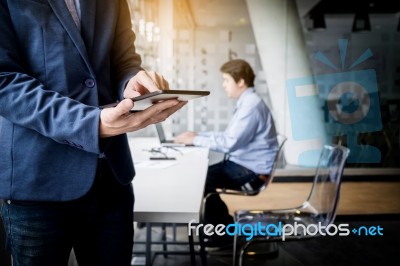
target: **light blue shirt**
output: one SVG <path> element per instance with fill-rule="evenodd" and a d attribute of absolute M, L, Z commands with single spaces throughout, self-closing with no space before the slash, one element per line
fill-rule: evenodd
<path fill-rule="evenodd" d="M 221 132 L 201 132 L 193 139 L 193 144 L 197 146 L 207 147 L 212 150 L 229 154 L 229 160 L 242 166 L 258 174 L 264 174 L 268 175 L 271 171 L 272 166 L 274 162 L 275 156 L 278 150 L 278 145 L 274 123 L 270 111 L 263 101 L 255 92 L 254 88 L 248 88 L 240 96 L 237 102 L 234 114 L 225 131 Z"/>

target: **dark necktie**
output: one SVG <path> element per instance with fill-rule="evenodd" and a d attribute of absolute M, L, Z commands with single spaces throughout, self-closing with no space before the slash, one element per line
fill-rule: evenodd
<path fill-rule="evenodd" d="M 81 27 L 80 22 L 74 1 L 75 0 L 65 0 L 66 5 L 77 27 L 80 32 Z"/>

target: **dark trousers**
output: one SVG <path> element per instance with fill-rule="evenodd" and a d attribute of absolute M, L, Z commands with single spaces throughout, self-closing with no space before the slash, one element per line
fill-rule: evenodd
<path fill-rule="evenodd" d="M 204 195 L 205 196 L 210 193 L 216 191 L 216 188 L 225 188 L 229 189 L 240 190 L 242 185 L 259 177 L 254 172 L 231 161 L 225 161 L 218 164 L 210 166 L 208 170 Z M 209 223 L 214 225 L 221 224 L 228 224 L 233 222 L 233 218 L 229 213 L 227 206 L 222 200 L 219 195 L 213 195 L 208 198 L 205 207 L 205 214 L 203 223 L 205 224 Z"/>
<path fill-rule="evenodd" d="M 11 266 L 11 256 L 7 250 L 5 248 L 5 235 L 3 223 L 1 217 L 0 218 L 0 265 L 3 266 Z M 2 200 L 0 200 L 0 207 L 2 204 Z"/>
<path fill-rule="evenodd" d="M 13 259 L 13 266 L 67 266 L 70 252 L 73 247 L 79 266 L 93 265 L 100 266 L 104 265 L 129 266 L 131 261 L 133 244 L 133 205 L 134 201 L 132 185 L 121 185 L 114 177 L 106 162 L 102 162 L 99 166 L 95 183 L 89 192 L 80 199 L 68 202 L 43 202 L 5 201 L 1 211 L 7 236 L 7 246 L 11 251 Z"/>

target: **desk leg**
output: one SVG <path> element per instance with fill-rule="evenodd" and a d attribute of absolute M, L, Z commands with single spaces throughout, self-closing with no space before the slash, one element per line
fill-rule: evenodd
<path fill-rule="evenodd" d="M 191 265 L 194 266 L 196 265 L 195 257 L 194 244 L 193 238 L 193 234 L 191 234 L 187 237 L 189 237 L 189 243 L 190 253 L 191 261 Z"/>
<path fill-rule="evenodd" d="M 151 244 L 152 240 L 151 239 L 151 223 L 146 223 L 146 266 L 151 266 L 152 264 Z"/>
<path fill-rule="evenodd" d="M 164 255 L 163 253 L 164 258 L 167 258 L 167 245 L 166 240 L 167 242 L 166 231 L 166 225 L 164 222 L 162 225 L 162 240 L 164 243 L 163 242 L 163 247 Z"/>
<path fill-rule="evenodd" d="M 200 250 L 201 265 L 203 266 L 207 266 L 207 257 L 205 249 L 204 240 L 204 236 L 202 230 L 200 230 L 200 233 L 198 237 L 199 238 Z"/>

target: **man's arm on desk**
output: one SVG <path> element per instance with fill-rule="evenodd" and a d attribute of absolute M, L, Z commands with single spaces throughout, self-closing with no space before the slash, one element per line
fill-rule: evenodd
<path fill-rule="evenodd" d="M 184 144 L 189 145 L 193 144 L 193 141 L 197 134 L 196 132 L 188 131 L 177 136 L 174 141 L 176 143 L 180 143 Z"/>

